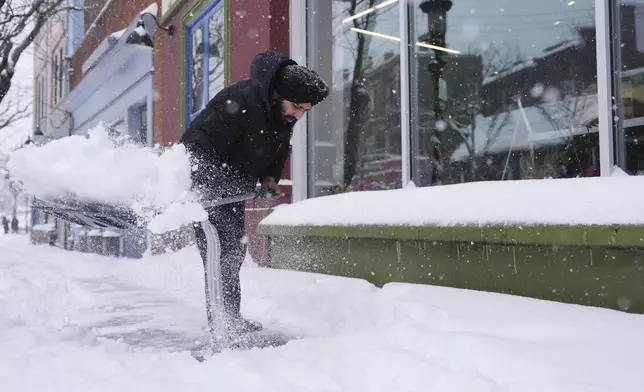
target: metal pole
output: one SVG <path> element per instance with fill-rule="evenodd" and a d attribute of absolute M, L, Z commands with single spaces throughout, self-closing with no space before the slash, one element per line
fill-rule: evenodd
<path fill-rule="evenodd" d="M 399 0 L 400 37 L 400 80 L 401 84 L 400 89 L 400 102 L 401 114 L 400 116 L 401 128 L 402 187 L 406 187 L 411 180 L 412 160 L 410 122 L 410 94 L 409 39 L 409 32 L 407 28 L 409 19 L 409 9 L 408 0 Z"/>
<path fill-rule="evenodd" d="M 597 71 L 598 105 L 599 143 L 600 155 L 600 176 L 610 176 L 614 163 L 614 154 L 613 131 L 612 120 L 613 116 L 612 103 L 612 92 L 611 52 L 610 29 L 610 6 L 608 0 L 595 0 L 596 45 L 597 49 Z"/>

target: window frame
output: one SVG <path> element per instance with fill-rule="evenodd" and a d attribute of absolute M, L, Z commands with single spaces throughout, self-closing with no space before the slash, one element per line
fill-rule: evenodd
<path fill-rule="evenodd" d="M 44 120 L 46 117 L 47 93 L 46 84 L 46 69 L 42 69 L 37 75 L 36 78 L 36 107 L 35 112 L 36 118 L 35 125 L 44 132 L 43 127 Z"/>
<path fill-rule="evenodd" d="M 129 106 L 127 112 L 126 125 L 128 129 L 129 136 L 133 139 L 134 142 L 143 145 L 148 145 L 148 135 L 149 130 L 148 121 L 148 112 L 149 110 L 147 97 L 146 99 Z"/>
<path fill-rule="evenodd" d="M 54 50 L 52 53 L 51 81 L 52 85 L 52 105 L 56 105 L 58 101 L 58 74 L 59 66 L 58 51 Z"/>
<path fill-rule="evenodd" d="M 57 77 L 58 87 L 58 100 L 62 100 L 65 95 L 64 85 L 65 77 L 65 70 L 64 66 L 65 62 L 64 51 L 64 44 L 60 44 L 58 51 L 58 73 Z"/>
<path fill-rule="evenodd" d="M 185 24 L 185 38 L 184 42 L 185 48 L 184 58 L 186 59 L 185 64 L 185 82 L 186 88 L 184 109 L 186 125 L 191 123 L 194 119 L 205 107 L 209 101 L 209 71 L 210 35 L 209 31 L 210 19 L 214 13 L 223 8 L 224 26 L 224 86 L 227 86 L 229 81 L 228 75 L 229 37 L 229 22 L 227 14 L 228 7 L 225 0 L 215 0 L 203 8 L 195 17 Z M 200 109 L 192 114 L 192 84 L 191 80 L 192 76 L 192 44 L 193 32 L 203 26 L 203 44 L 204 48 L 203 57 L 203 90 L 202 105 Z"/>

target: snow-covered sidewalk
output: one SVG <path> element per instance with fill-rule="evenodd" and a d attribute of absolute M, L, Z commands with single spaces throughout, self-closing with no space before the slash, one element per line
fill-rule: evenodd
<path fill-rule="evenodd" d="M 304 339 L 276 348 L 221 353 L 200 364 L 187 353 L 159 348 L 174 340 L 189 342 L 205 335 L 202 267 L 194 247 L 174 254 L 135 260 L 123 260 L 69 252 L 45 246 L 32 246 L 25 236 L 0 236 L 0 388 L 3 392 L 26 391 L 281 391 L 522 391 L 593 391 L 643 391 L 644 316 L 487 293 L 404 284 L 391 284 L 380 290 L 363 281 L 303 273 L 244 267 L 242 274 L 244 315 L 261 321 L 268 327 L 305 335 Z"/>

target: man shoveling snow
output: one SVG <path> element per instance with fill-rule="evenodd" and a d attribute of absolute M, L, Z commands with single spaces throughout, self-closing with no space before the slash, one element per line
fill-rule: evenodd
<path fill-rule="evenodd" d="M 309 110 L 328 96 L 329 88 L 318 74 L 275 52 L 257 54 L 251 65 L 251 77 L 233 84 L 220 91 L 190 125 L 179 143 L 159 153 L 136 145 L 115 143 L 101 127 L 89 131 L 89 138 L 76 135 L 14 153 L 8 165 L 12 175 L 23 181 L 26 189 L 37 197 L 34 207 L 67 221 L 94 228 L 116 228 L 126 230 L 140 227 L 143 222 L 152 232 L 161 233 L 176 229 L 185 224 L 192 224 L 204 266 L 208 326 L 211 334 L 213 351 L 237 345 L 254 345 L 253 341 L 240 342 L 237 338 L 248 333 L 262 331 L 262 325 L 243 319 L 240 310 L 241 293 L 239 279 L 240 268 L 244 259 L 244 201 L 258 196 L 256 189 L 259 180 L 264 192 L 280 193 L 277 185 L 289 153 L 289 144 L 294 124 Z"/>
<path fill-rule="evenodd" d="M 251 64 L 250 78 L 235 83 L 220 91 L 190 125 L 182 138 L 182 142 L 191 154 L 193 160 L 192 183 L 205 200 L 216 200 L 251 192 L 255 189 L 258 179 L 264 189 L 279 193 L 277 184 L 289 154 L 289 144 L 294 124 L 313 106 L 325 99 L 329 93 L 328 86 L 315 72 L 276 52 L 268 52 L 256 55 Z M 244 259 L 244 202 L 241 201 L 207 209 L 209 221 L 214 227 L 219 237 L 223 298 L 228 330 L 234 333 L 242 333 L 260 330 L 262 325 L 244 319 L 240 312 L 241 293 L 239 279 L 239 271 Z M 206 268 L 208 248 L 203 224 L 194 224 L 197 243 Z"/>

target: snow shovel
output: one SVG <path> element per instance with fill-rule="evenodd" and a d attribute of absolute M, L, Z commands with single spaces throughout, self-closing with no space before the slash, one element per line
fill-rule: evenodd
<path fill-rule="evenodd" d="M 200 361 L 204 360 L 203 354 L 213 354 L 227 348 L 262 347 L 285 344 L 289 339 L 275 332 L 266 337 L 259 333 L 252 337 L 232 339 L 227 332 L 224 308 L 220 259 L 220 245 L 219 238 L 216 228 L 206 219 L 201 225 L 206 235 L 207 253 L 204 271 L 206 286 L 206 311 L 211 342 L 205 351 L 193 350 L 193 356 Z M 67 197 L 54 200 L 34 199 L 33 204 L 34 208 L 63 220 L 91 228 L 116 228 L 124 230 L 140 228 L 142 224 L 141 217 L 128 207 L 118 206 L 92 201 L 83 200 L 73 197 Z M 237 202 L 261 198 L 269 198 L 274 196 L 274 192 L 262 190 L 258 192 L 239 195 L 221 199 L 201 202 L 205 209 Z"/>

